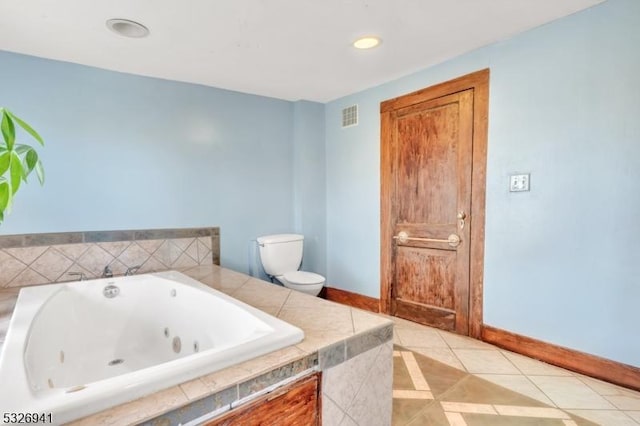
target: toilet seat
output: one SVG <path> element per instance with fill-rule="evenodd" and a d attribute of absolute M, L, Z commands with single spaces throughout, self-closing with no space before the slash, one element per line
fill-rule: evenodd
<path fill-rule="evenodd" d="M 315 273 L 303 271 L 291 271 L 293 272 L 288 272 L 283 275 L 283 278 L 287 281 L 293 284 L 302 285 L 311 285 L 324 284 L 325 278 L 321 275 Z"/>
<path fill-rule="evenodd" d="M 299 291 L 316 297 L 322 289 L 325 283 L 325 278 L 321 275 L 309 272 L 301 271 L 292 271 L 276 278 L 287 288 Z"/>

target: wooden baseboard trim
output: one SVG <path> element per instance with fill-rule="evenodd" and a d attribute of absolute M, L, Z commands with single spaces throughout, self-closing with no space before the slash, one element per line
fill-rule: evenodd
<path fill-rule="evenodd" d="M 482 335 L 482 340 L 508 350 L 528 356 L 550 364 L 635 390 L 640 391 L 640 368 L 560 346 L 489 326 L 483 324 Z"/>
<path fill-rule="evenodd" d="M 355 293 L 340 289 L 329 287 L 324 287 L 323 291 L 321 294 L 325 299 L 353 307 L 377 313 L 379 313 L 380 300 L 375 298 Z"/>

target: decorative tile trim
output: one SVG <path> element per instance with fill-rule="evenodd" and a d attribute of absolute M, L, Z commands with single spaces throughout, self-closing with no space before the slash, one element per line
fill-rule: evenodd
<path fill-rule="evenodd" d="M 183 424 L 196 419 L 214 411 L 226 408 L 225 412 L 230 409 L 232 403 L 238 400 L 238 391 L 237 386 L 233 386 L 189 404 L 147 421 L 140 424 L 140 426 L 162 426 Z"/>
<path fill-rule="evenodd" d="M 183 424 L 203 416 L 217 410 L 226 411 L 221 408 L 231 409 L 236 402 L 244 400 L 248 397 L 259 393 L 270 386 L 286 381 L 304 372 L 317 367 L 318 363 L 317 354 L 313 353 L 271 371 L 220 391 L 184 406 L 142 423 L 145 426 L 153 426 Z"/>
<path fill-rule="evenodd" d="M 86 279 L 101 278 L 104 268 L 108 265 L 116 276 L 125 274 L 128 268 L 139 267 L 138 273 L 156 272 L 174 269 L 182 269 L 205 264 L 220 264 L 220 244 L 218 228 L 180 229 L 76 232 L 52 234 L 32 234 L 0 236 L 0 288 L 17 287 L 78 280 L 82 274 Z"/>
<path fill-rule="evenodd" d="M 342 363 L 346 361 L 346 341 L 343 340 L 337 343 L 327 347 L 320 349 L 318 353 L 319 365 L 321 370 L 325 370 L 334 366 Z"/>
<path fill-rule="evenodd" d="M 389 342 L 393 339 L 393 323 L 385 326 L 379 327 L 367 332 L 349 338 L 346 343 L 346 361 L 373 348 Z"/>
<path fill-rule="evenodd" d="M 239 398 L 242 399 L 280 382 L 317 366 L 319 361 L 316 352 L 299 360 L 297 360 L 239 384 L 238 389 Z"/>
<path fill-rule="evenodd" d="M 8 235 L 0 235 L 0 249 L 19 247 L 23 247 L 53 245 L 96 242 L 105 242 L 162 239 L 210 237 L 219 237 L 219 227 L 212 228 L 188 228 L 166 229 L 131 230 L 93 231 L 54 233 L 24 234 Z"/>
<path fill-rule="evenodd" d="M 322 371 L 347 361 L 373 348 L 389 342 L 393 339 L 393 323 L 390 324 L 379 327 L 366 332 L 355 335 L 345 340 L 336 343 L 321 349 L 318 353 L 318 363 Z"/>

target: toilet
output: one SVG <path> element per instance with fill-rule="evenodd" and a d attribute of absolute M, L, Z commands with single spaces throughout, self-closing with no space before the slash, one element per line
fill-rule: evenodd
<path fill-rule="evenodd" d="M 266 273 L 271 279 L 275 278 L 286 287 L 295 290 L 314 296 L 319 294 L 325 282 L 325 278 L 321 275 L 315 273 L 302 271 L 298 270 L 302 261 L 304 236 L 297 234 L 278 234 L 259 237 L 257 239 L 261 262 Z"/>

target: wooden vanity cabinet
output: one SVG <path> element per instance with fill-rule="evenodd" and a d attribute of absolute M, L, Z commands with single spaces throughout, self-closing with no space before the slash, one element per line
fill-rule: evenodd
<path fill-rule="evenodd" d="M 310 376 L 304 377 L 282 388 L 265 395 L 245 405 L 240 406 L 206 423 L 206 426 L 292 426 L 317 426 L 321 425 L 320 376 L 320 372 Z"/>

